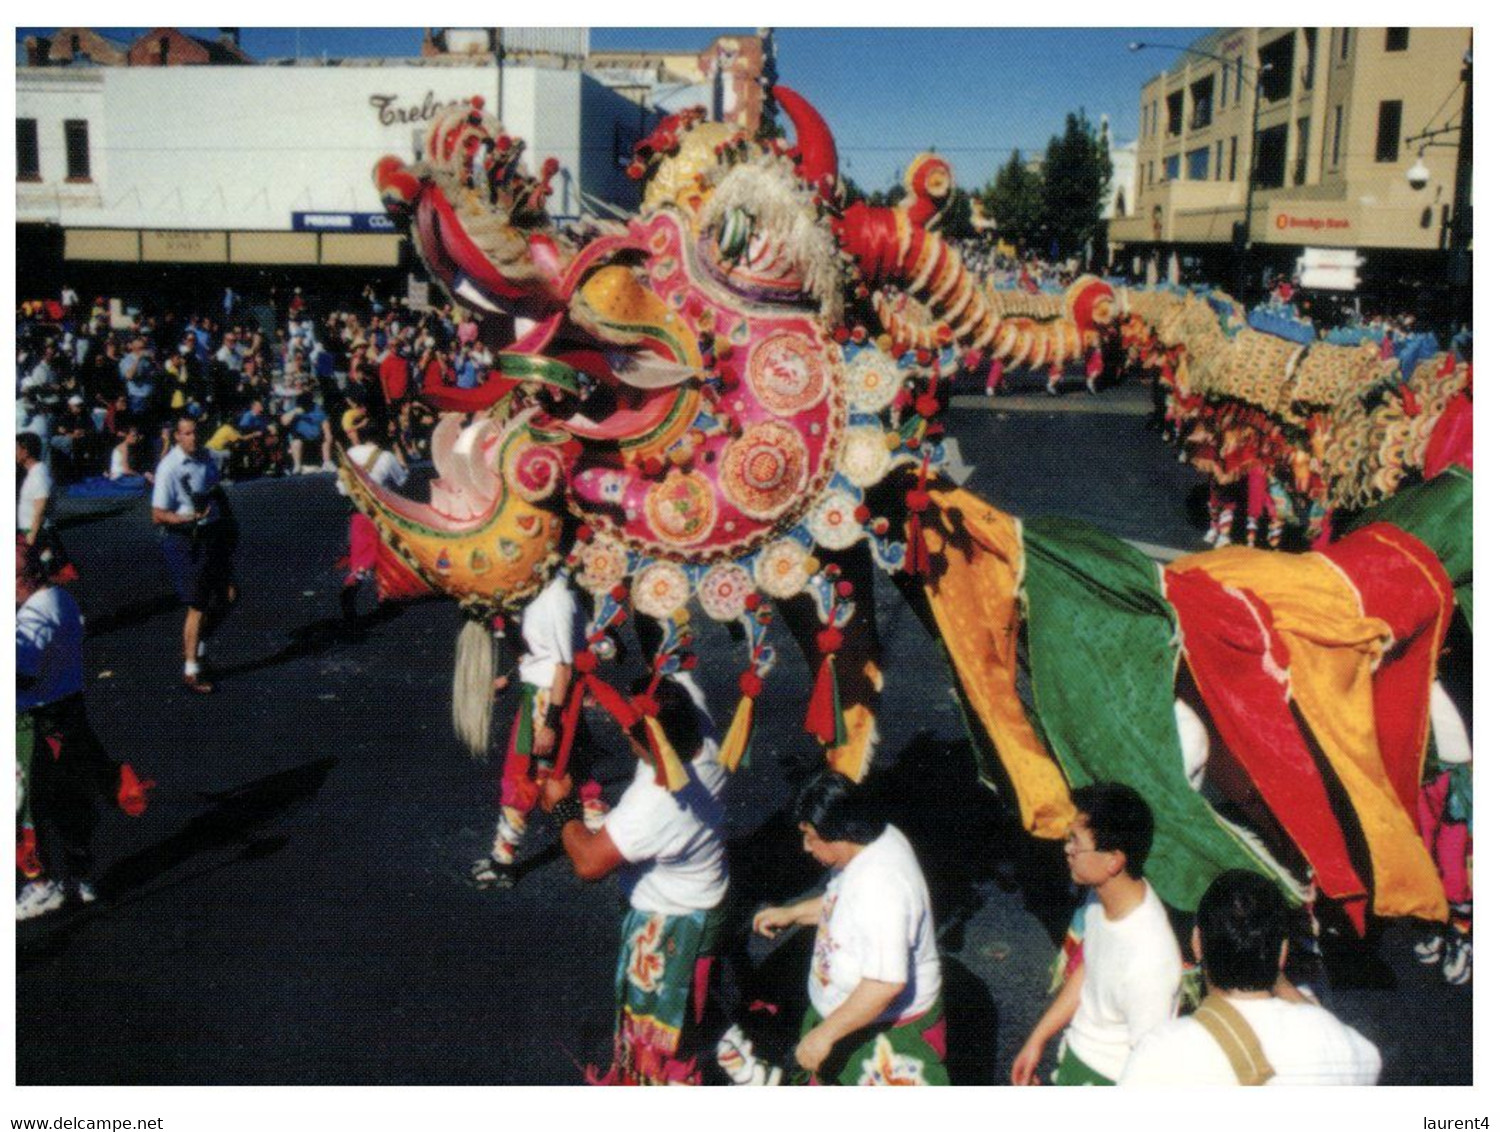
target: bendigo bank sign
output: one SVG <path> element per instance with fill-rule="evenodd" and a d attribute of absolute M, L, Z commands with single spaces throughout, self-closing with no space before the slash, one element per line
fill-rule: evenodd
<path fill-rule="evenodd" d="M 1316 231 L 1339 231 L 1351 229 L 1351 221 L 1338 217 L 1299 216 L 1284 212 L 1276 215 L 1274 221 L 1276 230 L 1301 229 Z"/>

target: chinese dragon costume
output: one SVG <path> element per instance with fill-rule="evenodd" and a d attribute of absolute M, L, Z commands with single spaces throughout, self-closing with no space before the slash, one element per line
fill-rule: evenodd
<path fill-rule="evenodd" d="M 1176 367 L 1175 396 L 1205 398 L 1248 381 L 1236 360 L 1264 350 L 1232 309 L 1179 293 L 1125 292 L 1088 276 L 1057 297 L 984 288 L 934 228 L 953 190 L 949 166 L 927 153 L 907 169 L 905 201 L 885 209 L 843 199 L 832 133 L 808 102 L 781 86 L 773 95 L 796 131 L 795 145 L 762 139 L 693 111 L 668 117 L 637 148 L 629 173 L 643 183 L 642 208 L 627 220 L 559 229 L 545 212 L 553 161 L 531 177 L 517 141 L 478 102 L 450 108 L 431 125 L 422 161 L 381 160 L 374 178 L 435 280 L 479 321 L 497 364 L 479 389 L 422 391 L 445 414 L 432 439 L 437 476 L 425 505 L 390 496 L 346 461 L 340 474 L 413 585 L 452 597 L 474 616 L 463 632 L 488 648 L 487 619 L 529 598 L 559 569 L 570 569 L 595 606 L 569 716 L 585 693 L 652 744 L 661 782 L 680 782 L 681 768 L 651 719 L 651 699 L 620 696 L 597 671 L 615 647 L 611 630 L 633 613 L 661 623 L 658 674 L 692 663 L 690 611 L 742 627 L 747 656 L 722 756 L 733 767 L 749 747 L 756 698 L 776 657 L 767 637 L 774 610 L 782 614 L 812 673 L 805 724 L 836 769 L 857 780 L 870 768 L 883 675 L 874 611 L 875 570 L 888 574 L 940 641 L 978 742 L 994 754 L 1030 833 L 1060 839 L 1072 815 L 1068 786 L 1106 778 L 1130 783 L 1153 802 L 1160 832 L 1148 872 L 1164 900 L 1190 909 L 1217 871 L 1238 865 L 1273 874 L 1291 896 L 1322 892 L 1362 924 L 1365 911 L 1442 919 L 1447 905 L 1414 827 L 1430 680 L 1456 599 L 1468 611 L 1472 477 L 1430 467 L 1426 508 L 1397 507 L 1317 555 L 1230 548 L 1186 557 L 1163 569 L 1129 546 L 1079 523 L 1007 516 L 954 483 L 961 460 L 940 419 L 959 363 L 977 356 L 1013 367 L 1077 360 L 1109 331 L 1135 336 Z M 1339 454 L 1362 425 L 1326 354 L 1312 350 L 1300 369 L 1278 353 L 1262 408 L 1324 440 L 1274 456 L 1323 479 L 1330 500 L 1364 504 L 1395 489 L 1390 474 Z M 1213 798 L 1235 802 L 1235 824 L 1185 777 L 1173 699 L 1192 684 L 1226 751 L 1208 764 Z M 1438 362 L 1417 380 L 1416 434 L 1433 435 L 1468 371 Z M 454 705 L 469 746 L 482 751 L 489 718 Z M 1378 417 L 1388 402 L 1373 368 L 1359 406 Z M 1026 634 L 1032 703 L 1017 692 L 1018 639 Z M 1330 791 L 1346 794 L 1358 822 L 1349 824 Z M 484 673 L 466 683 L 489 702 Z M 1403 441 L 1402 467 L 1424 457 Z"/>

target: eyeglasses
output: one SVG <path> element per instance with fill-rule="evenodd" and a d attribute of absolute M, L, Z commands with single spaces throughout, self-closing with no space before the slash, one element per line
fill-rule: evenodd
<path fill-rule="evenodd" d="M 1080 845 L 1076 834 L 1070 833 L 1064 841 L 1064 853 L 1071 856 L 1112 852 L 1108 850 L 1103 850 L 1093 847 L 1084 847 Z"/>

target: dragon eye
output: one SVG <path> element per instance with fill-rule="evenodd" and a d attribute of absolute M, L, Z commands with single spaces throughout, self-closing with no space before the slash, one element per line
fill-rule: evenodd
<path fill-rule="evenodd" d="M 750 216 L 738 207 L 728 213 L 724 220 L 719 239 L 719 250 L 724 257 L 731 261 L 738 260 L 746 250 L 753 227 L 753 222 Z"/>

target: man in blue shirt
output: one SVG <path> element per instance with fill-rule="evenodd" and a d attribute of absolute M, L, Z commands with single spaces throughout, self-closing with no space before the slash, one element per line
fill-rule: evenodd
<path fill-rule="evenodd" d="M 188 415 L 178 418 L 173 436 L 174 445 L 157 466 L 152 498 L 152 519 L 160 528 L 163 551 L 179 599 L 188 607 L 183 628 L 184 686 L 199 695 L 213 692 L 213 684 L 203 677 L 201 666 L 210 634 L 237 599 L 231 561 L 237 533 L 219 482 L 218 465 L 199 448 L 196 421 Z"/>

